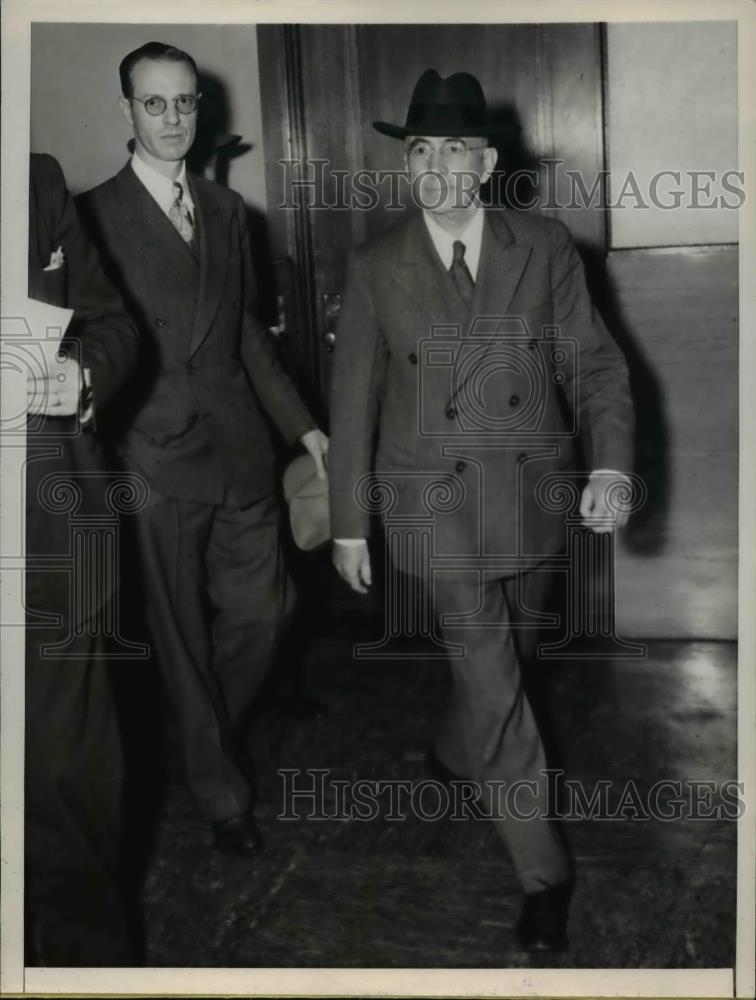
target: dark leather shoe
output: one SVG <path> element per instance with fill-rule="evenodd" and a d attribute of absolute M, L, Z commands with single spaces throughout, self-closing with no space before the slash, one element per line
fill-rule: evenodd
<path fill-rule="evenodd" d="M 262 838 L 251 814 L 246 813 L 213 823 L 214 843 L 216 848 L 226 853 L 239 854 L 249 857 L 258 855 L 263 851 L 263 845 Z"/>
<path fill-rule="evenodd" d="M 564 882 L 537 892 L 526 895 L 520 917 L 516 927 L 517 938 L 520 945 L 526 951 L 540 953 L 551 953 L 563 951 L 568 947 L 567 926 L 568 909 L 572 886 L 571 882 Z"/>

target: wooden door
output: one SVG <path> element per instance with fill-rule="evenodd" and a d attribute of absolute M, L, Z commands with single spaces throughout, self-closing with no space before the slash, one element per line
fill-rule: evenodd
<path fill-rule="evenodd" d="M 379 119 L 403 124 L 414 85 L 423 71 L 433 66 L 443 77 L 462 70 L 472 72 L 480 79 L 493 117 L 505 126 L 506 148 L 500 149 L 499 170 L 536 170 L 541 188 L 566 175 L 554 165 L 558 157 L 586 176 L 596 177 L 603 166 L 601 102 L 601 37 L 598 25 L 409 25 L 281 25 L 259 27 L 262 99 L 266 126 L 267 187 L 269 204 L 278 206 L 271 221 L 273 242 L 292 263 L 298 291 L 289 308 L 297 334 L 290 348 L 325 410 L 332 362 L 332 335 L 350 249 L 391 225 L 401 217 L 385 174 L 403 169 L 403 145 L 376 132 L 370 123 Z M 561 212 L 582 249 L 602 253 L 605 245 L 604 215 L 597 207 Z M 352 179 L 360 169 L 377 173 L 377 204 L 368 211 L 354 205 Z M 554 192 L 553 202 L 562 200 L 562 189 Z"/>

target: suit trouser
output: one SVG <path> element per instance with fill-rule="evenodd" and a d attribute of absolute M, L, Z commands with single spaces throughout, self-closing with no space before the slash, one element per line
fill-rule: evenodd
<path fill-rule="evenodd" d="M 463 657 L 450 659 L 454 687 L 447 716 L 435 742 L 438 757 L 450 770 L 482 785 L 481 806 L 492 819 L 508 850 L 525 893 L 534 892 L 569 877 L 569 860 L 552 822 L 544 818 L 548 811 L 547 780 L 542 773 L 547 764 L 539 732 L 522 684 L 521 666 L 535 651 L 536 627 L 517 628 L 518 619 L 527 618 L 528 609 L 537 612 L 542 608 L 550 574 L 535 572 L 505 579 L 475 573 L 434 575 L 433 597 L 443 639 L 466 647 Z M 512 798 L 507 797 L 506 790 L 515 782 L 528 782 Z M 518 818 L 536 812 L 535 819 Z"/>
<path fill-rule="evenodd" d="M 276 499 L 270 495 L 242 509 L 171 499 L 152 492 L 148 505 L 136 514 L 144 582 L 147 622 L 169 693 L 178 716 L 187 780 L 201 813 L 211 821 L 221 820 L 244 812 L 251 803 L 250 783 L 239 763 L 245 717 L 271 663 L 293 592 L 281 559 L 278 534 L 279 511 Z"/>
<path fill-rule="evenodd" d="M 107 668 L 102 658 L 104 646 L 100 637 L 78 636 L 66 645 L 67 658 L 43 655 L 43 646 L 68 638 L 64 629 L 28 627 L 26 635 L 25 836 L 27 932 L 32 937 L 29 960 L 45 966 L 120 966 L 134 963 L 125 910 L 118 885 L 118 861 L 121 844 L 122 753 L 120 737 Z"/>

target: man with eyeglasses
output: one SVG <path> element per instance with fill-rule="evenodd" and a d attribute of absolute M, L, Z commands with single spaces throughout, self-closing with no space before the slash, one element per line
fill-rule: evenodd
<path fill-rule="evenodd" d="M 327 444 L 276 358 L 267 333 L 254 318 L 254 283 L 244 204 L 238 194 L 187 172 L 184 160 L 195 138 L 199 101 L 196 64 L 188 53 L 159 42 L 149 42 L 127 55 L 120 64 L 121 108 L 133 131 L 134 154 L 118 174 L 82 197 L 82 210 L 107 267 L 143 333 L 145 347 L 112 435 L 123 465 L 144 475 L 150 486 L 150 502 L 136 515 L 148 626 L 179 721 L 187 779 L 201 813 L 212 825 L 216 848 L 252 857 L 261 849 L 261 838 L 252 815 L 251 775 L 245 748 L 245 726 L 251 703 L 267 671 L 293 598 L 280 553 L 273 449 L 265 418 L 269 417 L 288 444 L 301 443 L 312 456 L 322 477 Z"/>
<path fill-rule="evenodd" d="M 337 333 L 331 404 L 330 494 L 335 566 L 345 581 L 360 594 L 371 585 L 370 513 L 384 501 L 384 519 L 394 521 L 392 557 L 398 570 L 415 576 L 427 588 L 438 623 L 436 637 L 447 644 L 454 688 L 446 719 L 426 760 L 435 777 L 473 781 L 483 815 L 491 817 L 509 852 L 525 897 L 516 930 L 520 946 L 533 953 L 565 950 L 573 868 L 558 832 L 550 820 L 545 754 L 537 726 L 522 686 L 521 667 L 535 651 L 535 627 L 550 577 L 539 565 L 565 546 L 565 519 L 538 484 L 557 483 L 575 468 L 575 447 L 565 404 L 572 401 L 592 472 L 582 490 L 579 511 L 591 529 L 601 533 L 623 525 L 626 516 L 612 512 L 610 498 L 631 463 L 632 414 L 625 361 L 590 304 L 580 261 L 566 227 L 558 221 L 482 206 L 478 191 L 495 169 L 498 155 L 481 85 L 470 73 L 457 73 L 445 79 L 430 69 L 417 82 L 404 126 L 375 121 L 378 132 L 403 141 L 413 194 L 421 210 L 352 254 Z M 445 558 L 444 569 L 431 569 L 431 559 Z"/>

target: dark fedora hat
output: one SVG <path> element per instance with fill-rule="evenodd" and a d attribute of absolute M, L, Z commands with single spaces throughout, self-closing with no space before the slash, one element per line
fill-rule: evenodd
<path fill-rule="evenodd" d="M 381 133 L 391 137 L 403 139 L 410 135 L 447 136 L 488 136 L 497 131 L 489 120 L 485 98 L 479 81 L 471 74 L 464 72 L 455 73 L 444 79 L 433 69 L 427 69 L 415 84 L 404 127 L 380 121 L 373 122 L 373 127 Z"/>

